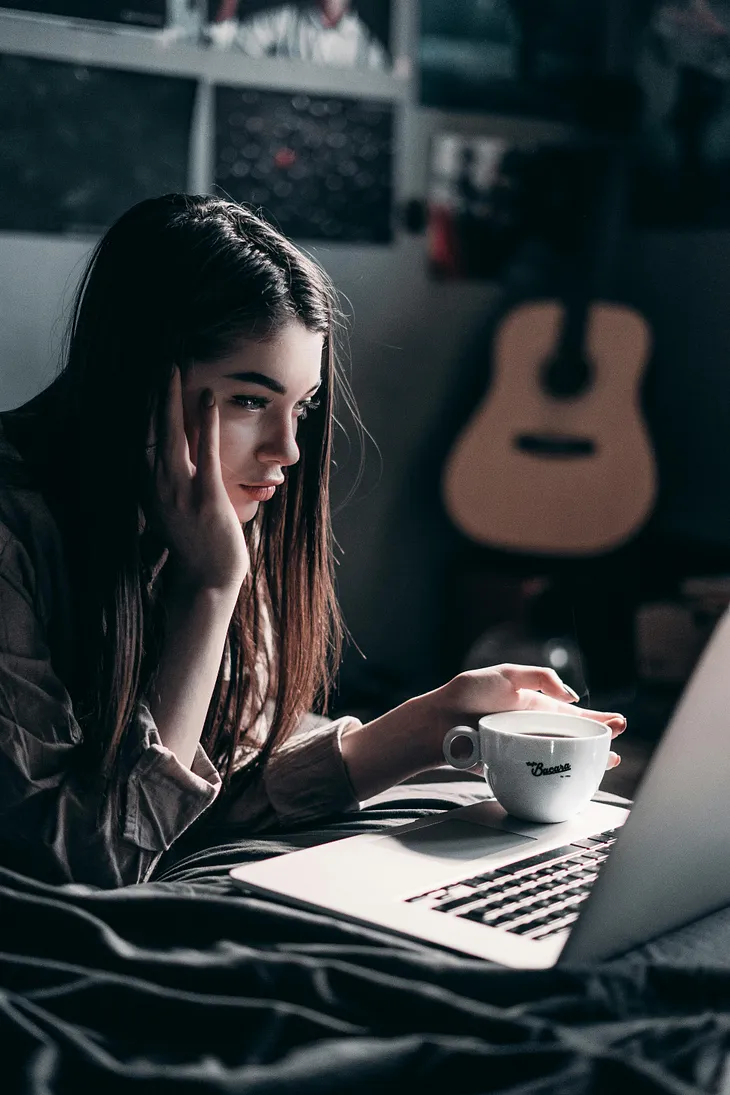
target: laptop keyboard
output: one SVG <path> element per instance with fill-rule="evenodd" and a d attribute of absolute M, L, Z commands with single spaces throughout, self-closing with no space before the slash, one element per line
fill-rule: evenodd
<path fill-rule="evenodd" d="M 600 869 L 617 837 L 618 830 L 612 829 L 551 850 L 407 899 L 409 903 L 424 905 L 433 910 L 512 932 L 531 939 L 543 939 L 566 929 L 577 919 L 581 903 L 586 899 Z"/>

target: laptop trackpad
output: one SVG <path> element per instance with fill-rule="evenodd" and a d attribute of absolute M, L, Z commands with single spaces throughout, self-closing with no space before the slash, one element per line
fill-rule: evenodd
<path fill-rule="evenodd" d="M 405 851 L 429 857 L 452 860 L 470 860 L 506 851 L 521 846 L 527 846 L 533 843 L 533 838 L 456 819 L 445 819 L 434 824 L 399 835 L 391 834 L 380 838 Z"/>

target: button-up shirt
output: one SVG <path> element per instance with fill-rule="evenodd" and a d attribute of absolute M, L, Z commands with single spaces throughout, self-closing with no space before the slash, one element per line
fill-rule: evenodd
<path fill-rule="evenodd" d="M 102 800 L 78 770 L 74 754 L 83 737 L 63 677 L 70 644 L 70 586 L 60 532 L 41 494 L 0 481 L 0 862 L 20 872 L 55 883 L 81 882 L 108 888 L 147 880 L 163 852 L 211 805 L 221 791 L 221 778 L 200 744 L 189 769 L 163 744 L 148 706 L 140 700 L 123 742 L 116 792 Z M 358 807 L 342 757 L 341 736 L 345 729 L 360 723 L 350 716 L 331 722 L 311 717 L 272 755 L 257 783 L 226 805 L 225 815 L 259 832 L 303 822 Z M 0 457 L 20 461 L 0 427 Z"/>

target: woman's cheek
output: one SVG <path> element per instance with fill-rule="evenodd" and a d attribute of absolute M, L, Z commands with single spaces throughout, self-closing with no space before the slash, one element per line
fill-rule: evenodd
<path fill-rule="evenodd" d="M 249 450 L 253 448 L 249 432 L 242 425 L 221 418 L 220 427 L 220 450 L 221 469 L 224 482 L 234 484 L 237 489 L 242 477 L 249 468 L 251 463 Z"/>

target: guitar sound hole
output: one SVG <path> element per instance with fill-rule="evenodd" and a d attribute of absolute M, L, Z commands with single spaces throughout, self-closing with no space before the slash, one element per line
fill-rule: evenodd
<path fill-rule="evenodd" d="M 572 436 L 529 434 L 522 434 L 515 438 L 515 445 L 520 451 L 547 458 L 575 458 L 586 457 L 594 455 L 596 450 L 596 444 L 592 439 Z"/>

